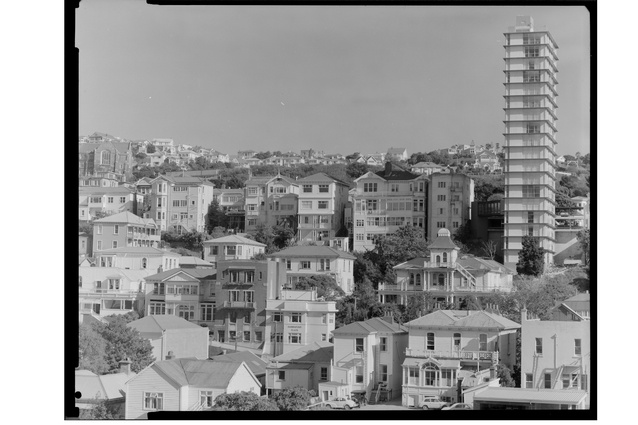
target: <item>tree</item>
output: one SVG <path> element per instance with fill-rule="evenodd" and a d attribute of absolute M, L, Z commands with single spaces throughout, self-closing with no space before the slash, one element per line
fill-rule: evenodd
<path fill-rule="evenodd" d="M 91 408 L 89 409 L 81 409 L 78 419 L 83 420 L 109 420 L 118 419 L 118 415 L 115 413 L 111 407 L 107 405 L 105 401 L 100 401 Z M 97 396 L 95 400 L 98 400 Z"/>
<path fill-rule="evenodd" d="M 280 411 L 294 411 L 305 410 L 310 401 L 310 395 L 308 390 L 300 386 L 298 386 L 291 388 L 287 388 L 279 392 L 275 395 L 274 399 Z"/>
<path fill-rule="evenodd" d="M 276 403 L 272 400 L 263 398 L 252 392 L 241 391 L 243 392 L 229 393 L 225 393 L 218 396 L 215 400 L 215 410 L 236 411 L 275 411 L 279 410 Z"/>
<path fill-rule="evenodd" d="M 408 225 L 400 228 L 394 233 L 388 236 L 378 238 L 375 242 L 375 248 L 370 253 L 368 257 L 373 263 L 377 264 L 380 272 L 385 278 L 394 282 L 392 268 L 398 264 L 417 257 L 429 257 L 428 244 L 420 228 Z"/>
<path fill-rule="evenodd" d="M 104 358 L 104 354 L 106 351 L 106 342 L 98 332 L 90 325 L 84 323 L 79 326 L 79 369 L 85 369 L 99 375 L 107 373 L 109 370 L 109 365 Z"/>
<path fill-rule="evenodd" d="M 295 238 L 295 233 L 292 228 L 285 226 L 267 226 L 263 224 L 258 224 L 254 238 L 255 240 L 266 245 L 265 251 L 267 255 L 276 252 L 289 246 L 291 241 Z"/>
<path fill-rule="evenodd" d="M 481 247 L 486 257 L 487 257 L 491 260 L 494 260 L 494 258 L 497 252 L 498 248 L 498 247 L 497 243 L 492 240 L 489 240 L 485 241 L 485 240 L 481 242 Z"/>
<path fill-rule="evenodd" d="M 383 276 L 379 270 L 378 266 L 368 258 L 369 254 L 361 252 L 353 252 L 356 258 L 353 263 L 353 276 L 355 283 L 360 282 L 364 282 L 364 278 L 372 282 L 377 283 L 383 279 Z"/>
<path fill-rule="evenodd" d="M 497 376 L 500 380 L 500 387 L 516 387 L 516 383 L 512 376 L 512 372 L 505 364 L 501 363 L 497 365 Z"/>
<path fill-rule="evenodd" d="M 211 203 L 209 204 L 206 219 L 206 229 L 210 235 L 215 227 L 219 227 L 226 228 L 228 224 L 228 219 L 224 211 L 220 208 L 219 203 L 217 199 L 213 199 Z"/>
<path fill-rule="evenodd" d="M 132 362 L 131 366 L 131 370 L 136 373 L 152 363 L 155 359 L 152 353 L 153 349 L 149 341 L 141 336 L 137 330 L 127 326 L 127 324 L 133 315 L 129 314 L 118 317 L 119 315 L 109 316 L 110 322 L 106 325 L 101 323 L 94 325 L 95 329 L 106 342 L 106 347 L 104 357 L 109 367 L 109 371 L 112 372 L 119 370 L 119 362 L 128 358 Z"/>
<path fill-rule="evenodd" d="M 309 290 L 316 287 L 317 293 L 317 297 L 321 298 L 322 297 L 327 300 L 335 300 L 342 297 L 345 295 L 344 291 L 339 287 L 333 277 L 325 275 L 313 275 L 306 277 L 301 277 L 295 287 L 298 290 Z"/>
<path fill-rule="evenodd" d="M 146 147 L 146 152 L 147 154 L 151 154 L 156 152 L 156 147 L 153 145 L 152 144 L 148 144 Z"/>
<path fill-rule="evenodd" d="M 589 265 L 590 251 L 590 229 L 585 229 L 580 231 L 579 231 L 577 235 L 577 239 L 580 245 L 580 247 L 584 255 L 586 265 Z"/>
<path fill-rule="evenodd" d="M 518 261 L 516 265 L 517 272 L 520 274 L 527 275 L 538 276 L 542 274 L 544 269 L 544 256 L 545 250 L 540 247 L 538 240 L 530 236 L 524 236 L 522 240 L 522 248 L 519 252 L 518 257 Z"/>
<path fill-rule="evenodd" d="M 368 172 L 369 170 L 368 165 L 364 163 L 361 163 L 353 162 L 349 164 L 348 164 L 346 168 L 346 174 L 353 179 L 355 179 Z"/>

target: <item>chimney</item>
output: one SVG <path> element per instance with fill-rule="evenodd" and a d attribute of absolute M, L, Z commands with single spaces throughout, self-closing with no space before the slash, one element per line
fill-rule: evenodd
<path fill-rule="evenodd" d="M 119 369 L 120 373 L 124 373 L 128 376 L 131 372 L 131 365 L 132 363 L 129 358 L 124 359 L 126 360 L 121 360 L 119 363 Z"/>
<path fill-rule="evenodd" d="M 521 311 L 521 323 L 527 321 L 527 309 L 524 307 Z"/>
<path fill-rule="evenodd" d="M 392 163 L 388 161 L 385 165 L 384 175 L 387 176 L 391 174 L 392 170 Z"/>
<path fill-rule="evenodd" d="M 173 351 L 169 351 L 165 358 L 165 360 L 171 360 L 175 358 Z"/>
<path fill-rule="evenodd" d="M 227 349 L 222 349 L 222 355 L 226 355 L 227 353 Z"/>

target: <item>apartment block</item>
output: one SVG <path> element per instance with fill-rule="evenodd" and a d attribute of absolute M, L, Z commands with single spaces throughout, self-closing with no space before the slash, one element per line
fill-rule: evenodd
<path fill-rule="evenodd" d="M 434 238 L 437 234 L 438 230 L 444 228 L 449 229 L 454 233 L 472 217 L 471 212 L 471 206 L 474 199 L 474 180 L 464 174 L 454 173 L 434 173 L 429 176 L 430 181 L 428 193 L 428 237 Z"/>
<path fill-rule="evenodd" d="M 300 187 L 298 202 L 298 229 L 297 238 L 301 244 L 310 243 L 321 243 L 327 239 L 336 236 L 337 232 L 344 226 L 344 210 L 348 200 L 349 185 L 322 172 L 297 180 Z"/>
<path fill-rule="evenodd" d="M 98 252 L 107 249 L 130 247 L 152 247 L 157 248 L 160 242 L 160 230 L 153 219 L 142 218 L 130 212 L 127 211 L 105 217 L 94 221 L 93 228 L 93 252 Z"/>
<path fill-rule="evenodd" d="M 273 226 L 278 225 L 283 225 L 295 228 L 297 224 L 299 190 L 299 183 L 284 176 L 278 175 L 274 177 L 251 177 L 246 183 L 245 207 L 246 213 L 246 220 L 245 231 L 249 233 L 254 233 L 259 225 Z"/>
<path fill-rule="evenodd" d="M 397 165 L 387 162 L 384 170 L 376 173 L 368 172 L 355 180 L 356 186 L 350 193 L 354 207 L 353 216 L 354 234 L 353 251 L 362 251 L 374 249 L 374 241 L 378 238 L 394 233 L 401 227 L 410 225 L 423 229 L 423 234 L 426 238 L 427 213 L 426 215 L 428 176 L 414 174 Z"/>
<path fill-rule="evenodd" d="M 546 250 L 545 265 L 552 265 L 555 252 L 555 185 L 557 98 L 557 45 L 550 32 L 535 30 L 533 20 L 530 16 L 516 16 L 516 27 L 510 27 L 505 34 L 505 121 L 505 162 L 504 166 L 505 192 L 504 260 L 506 265 L 512 267 L 518 262 L 518 253 L 522 247 L 523 236 L 531 236 L 538 239 L 541 247 Z"/>
<path fill-rule="evenodd" d="M 213 184 L 204 179 L 196 177 L 180 177 L 160 175 L 152 181 L 152 193 L 150 197 L 150 207 L 149 216 L 155 220 L 163 231 L 174 231 L 180 233 L 194 230 L 200 232 L 205 230 L 208 207 L 213 199 Z"/>

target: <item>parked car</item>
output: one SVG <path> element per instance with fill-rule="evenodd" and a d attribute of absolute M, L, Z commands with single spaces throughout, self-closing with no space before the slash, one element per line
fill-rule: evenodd
<path fill-rule="evenodd" d="M 339 397 L 325 402 L 325 406 L 332 409 L 342 409 L 349 410 L 355 407 L 359 407 L 359 405 L 354 401 L 350 399 L 347 399 L 343 397 Z"/>
<path fill-rule="evenodd" d="M 425 396 L 419 407 L 425 410 L 434 409 L 441 409 L 447 405 L 448 403 L 441 400 L 439 396 Z"/>
<path fill-rule="evenodd" d="M 473 410 L 473 409 L 472 405 L 465 403 L 456 403 L 449 406 L 442 408 L 442 410 Z"/>

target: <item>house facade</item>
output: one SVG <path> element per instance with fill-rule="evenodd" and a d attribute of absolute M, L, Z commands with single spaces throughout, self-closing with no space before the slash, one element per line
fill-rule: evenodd
<path fill-rule="evenodd" d="M 464 174 L 456 173 L 434 173 L 429 176 L 430 181 L 428 193 L 428 237 L 435 237 L 439 229 L 444 228 L 449 229 L 454 233 L 469 220 L 471 219 L 471 207 L 474 200 L 474 180 Z"/>
<path fill-rule="evenodd" d="M 313 390 L 319 395 L 319 383 L 330 381 L 331 377 L 330 372 L 333 355 L 333 344 L 326 342 L 314 342 L 294 350 L 271 359 L 266 368 L 266 394 L 271 395 L 288 388 L 293 388 L 299 386 L 308 390 Z"/>
<path fill-rule="evenodd" d="M 428 181 L 427 176 L 414 174 L 388 162 L 384 170 L 376 173 L 368 172 L 355 180 L 356 186 L 350 193 L 354 207 L 353 212 L 354 239 L 353 246 L 353 251 L 362 251 L 374 249 L 374 241 L 378 238 L 393 233 L 403 226 L 410 225 L 422 229 L 425 238 L 427 218 L 426 210 Z"/>
<path fill-rule="evenodd" d="M 163 270 L 169 270 L 178 267 L 180 255 L 176 253 L 156 248 L 148 247 L 123 247 L 98 251 L 95 255 L 96 259 L 96 264 L 101 267 L 115 267 L 134 270 L 149 270 L 153 272 L 157 272 Z"/>
<path fill-rule="evenodd" d="M 266 245 L 239 235 L 230 235 L 219 238 L 208 240 L 203 242 L 204 258 L 216 267 L 218 262 L 226 260 L 249 260 L 258 254 L 265 253 L 265 249 Z"/>
<path fill-rule="evenodd" d="M 280 175 L 273 177 L 252 177 L 246 183 L 246 189 L 245 202 L 246 218 L 245 231 L 249 233 L 253 233 L 257 230 L 257 226 L 261 224 L 268 226 L 283 225 L 291 227 L 296 232 L 298 208 L 299 184 L 295 181 Z"/>
<path fill-rule="evenodd" d="M 296 181 L 300 187 L 298 202 L 298 229 L 297 238 L 300 243 L 320 243 L 327 238 L 335 237 L 337 232 L 344 226 L 343 216 L 348 197 L 348 184 L 322 173 L 318 173 Z"/>
<path fill-rule="evenodd" d="M 403 364 L 403 372 L 402 405 L 409 407 L 418 407 L 425 396 L 440 396 L 443 400 L 453 403 L 460 401 L 456 382 L 481 371 L 492 370 L 491 378 L 495 378 L 495 367 L 500 362 L 512 368 L 516 360 L 516 331 L 522 326 L 497 314 L 483 311 L 453 310 L 439 310 L 404 324 L 409 329 L 409 339 Z"/>
<path fill-rule="evenodd" d="M 93 230 L 93 252 L 98 252 L 107 249 L 129 247 L 152 247 L 157 248 L 160 242 L 160 230 L 153 219 L 142 218 L 128 211 L 125 211 L 120 213 L 105 217 L 94 221 Z"/>
<path fill-rule="evenodd" d="M 98 213 L 115 214 L 127 211 L 136 214 L 138 205 L 141 206 L 143 202 L 143 196 L 136 193 L 135 190 L 122 186 L 116 187 L 80 187 L 78 191 L 79 197 L 79 221 L 89 221 L 94 219 Z"/>

